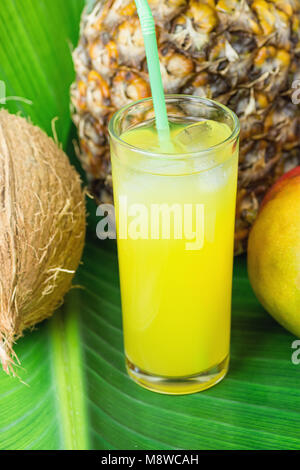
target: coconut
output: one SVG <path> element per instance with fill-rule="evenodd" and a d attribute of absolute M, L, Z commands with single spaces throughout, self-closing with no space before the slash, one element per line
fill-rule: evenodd
<path fill-rule="evenodd" d="M 79 175 L 70 164 L 67 156 L 45 133 L 22 118 L 1 110 L 0 115 L 0 292 L 0 360 L 6 373 L 12 371 L 16 356 L 13 349 L 14 342 L 23 335 L 24 330 L 31 328 L 37 323 L 52 315 L 53 311 L 61 304 L 64 296 L 71 286 L 73 276 L 79 264 L 83 249 L 85 233 L 85 203 Z"/>

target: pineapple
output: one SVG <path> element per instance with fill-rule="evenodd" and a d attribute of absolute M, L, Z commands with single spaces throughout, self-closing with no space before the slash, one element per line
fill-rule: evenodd
<path fill-rule="evenodd" d="M 236 254 L 245 250 L 249 230 L 256 216 L 260 202 L 266 191 L 281 174 L 300 163 L 300 106 L 292 103 L 293 81 L 300 79 L 300 0 L 149 0 L 156 23 L 163 84 L 166 93 L 184 93 L 212 98 L 227 105 L 237 113 L 241 122 L 241 135 L 236 227 Z M 80 158 L 89 176 L 91 189 L 98 201 L 107 202 L 112 200 L 112 185 L 110 159 L 107 131 L 107 124 L 114 111 L 130 102 L 150 95 L 150 89 L 142 35 L 133 0 L 95 0 L 84 10 L 81 25 L 81 37 L 73 55 L 77 78 L 71 89 L 72 113 L 74 122 L 78 129 L 81 149 Z"/>

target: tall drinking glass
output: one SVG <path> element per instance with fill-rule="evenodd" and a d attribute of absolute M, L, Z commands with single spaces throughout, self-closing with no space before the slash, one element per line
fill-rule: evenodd
<path fill-rule="evenodd" d="M 210 387 L 220 381 L 227 373 L 229 361 L 232 274 L 235 209 L 237 181 L 239 124 L 236 115 L 223 105 L 207 99 L 184 95 L 167 95 L 166 99 L 171 139 L 167 141 L 156 132 L 152 98 L 133 103 L 116 112 L 109 123 L 115 208 L 116 214 L 126 367 L 131 378 L 142 386 L 157 392 L 172 394 L 193 393 Z"/>

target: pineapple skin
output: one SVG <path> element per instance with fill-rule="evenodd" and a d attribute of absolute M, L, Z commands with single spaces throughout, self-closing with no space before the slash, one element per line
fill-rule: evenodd
<path fill-rule="evenodd" d="M 161 69 L 165 93 L 183 93 L 212 98 L 230 107 L 239 117 L 241 124 L 238 194 L 235 239 L 235 254 L 246 250 L 248 234 L 257 214 L 261 200 L 268 189 L 283 173 L 300 164 L 300 105 L 292 104 L 293 82 L 300 79 L 300 0 L 148 0 L 156 22 Z M 82 14 L 80 40 L 73 54 L 76 75 L 76 79 L 71 88 L 71 107 L 73 120 L 78 130 L 80 145 L 79 157 L 88 175 L 91 191 L 98 202 L 112 202 L 112 183 L 110 157 L 107 129 L 109 119 L 116 110 L 132 101 L 151 96 L 143 40 L 134 2 L 130 0 L 95 0 L 91 8 L 86 8 Z"/>

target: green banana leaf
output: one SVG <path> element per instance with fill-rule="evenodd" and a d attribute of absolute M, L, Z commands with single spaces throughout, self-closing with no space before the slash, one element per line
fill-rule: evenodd
<path fill-rule="evenodd" d="M 236 259 L 234 273 L 231 365 L 228 377 L 212 389 L 195 395 L 176 397 L 154 394 L 135 385 L 126 374 L 124 363 L 120 301 L 116 250 L 114 243 L 98 241 L 89 233 L 81 269 L 77 280 L 84 289 L 71 291 L 61 312 L 19 341 L 17 352 L 24 368 L 19 373 L 28 386 L 0 374 L 0 448 L 5 449 L 238 449 L 300 449 L 299 427 L 300 423 L 300 367 L 291 363 L 291 344 L 294 338 L 274 322 L 260 306 L 251 291 L 247 277 L 244 257 Z"/>
<path fill-rule="evenodd" d="M 52 120 L 58 116 L 56 127 L 59 140 L 64 143 L 67 141 L 71 123 L 69 109 L 69 87 L 74 76 L 71 54 L 71 49 L 77 42 L 80 16 L 85 0 L 5 0 L 0 9 L 0 79 L 2 83 L 1 92 L 4 82 L 7 99 L 5 107 L 12 112 L 20 112 L 31 117 L 32 122 L 43 128 L 48 134 L 52 135 Z M 24 100 L 16 100 L 17 96 Z M 4 98 L 1 93 L 0 98 Z"/>
<path fill-rule="evenodd" d="M 293 336 L 280 327 L 263 309 L 255 298 L 248 281 L 245 257 L 235 259 L 234 273 L 231 366 L 227 378 L 215 387 L 199 394 L 175 397 L 160 395 L 144 390 L 133 383 L 126 374 L 124 363 L 117 257 L 115 243 L 97 240 L 95 233 L 95 208 L 92 201 L 88 201 L 90 216 L 85 252 L 75 283 L 82 287 L 70 291 L 62 309 L 18 342 L 16 351 L 22 365 L 17 371 L 24 383 L 0 371 L 0 449 L 192 449 L 300 449 L 300 367 L 291 361 Z M 7 105 L 13 112 L 21 111 L 50 133 L 52 117 L 59 116 L 59 137 L 71 154 L 73 131 L 70 120 L 68 90 L 73 74 L 68 43 L 76 44 L 80 12 L 84 3 L 80 0 L 7 0 L 0 10 L 0 80 L 5 81 L 9 95 L 22 96 L 32 100 L 33 105 L 8 100 Z"/>

